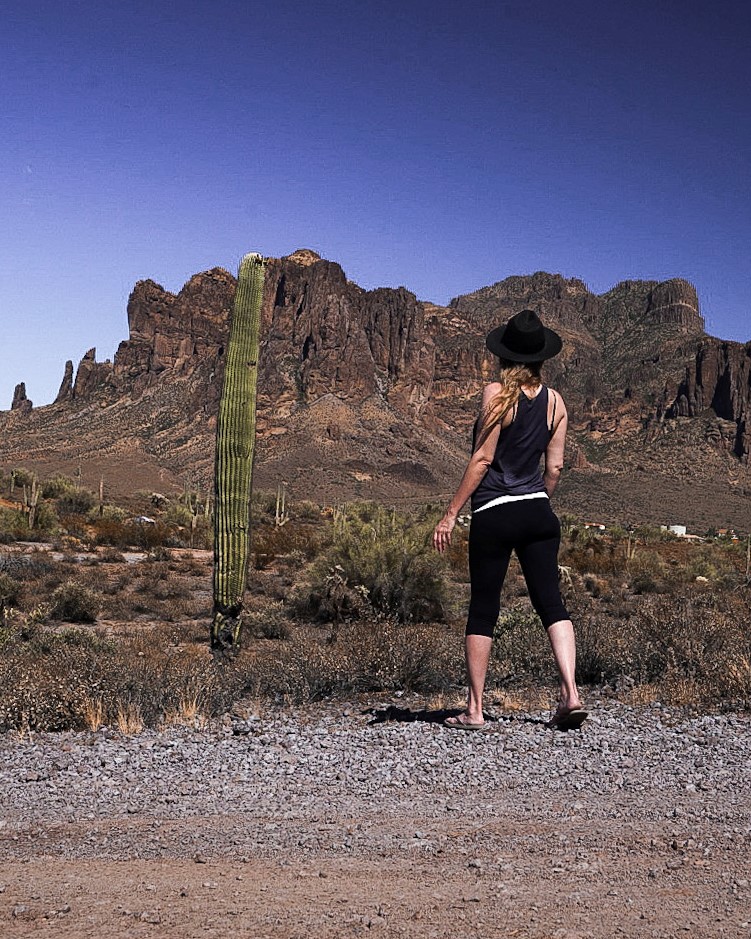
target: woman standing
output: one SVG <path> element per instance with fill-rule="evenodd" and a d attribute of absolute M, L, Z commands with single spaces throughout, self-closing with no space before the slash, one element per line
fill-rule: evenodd
<path fill-rule="evenodd" d="M 469 690 L 466 711 L 444 723 L 452 729 L 478 729 L 484 725 L 482 700 L 494 629 L 500 609 L 500 594 L 512 551 L 516 551 L 532 603 L 548 634 L 561 680 L 558 706 L 548 725 L 564 730 L 580 727 L 586 717 L 575 682 L 575 642 L 572 624 L 559 592 L 557 559 L 560 542 L 560 524 L 549 503 L 562 471 L 567 422 L 566 407 L 560 394 L 541 383 L 541 363 L 559 353 L 563 342 L 556 333 L 544 326 L 535 312 L 525 309 L 489 334 L 485 344 L 500 359 L 500 379 L 484 388 L 480 415 L 474 427 L 473 453 L 449 508 L 434 530 L 433 544 L 440 553 L 448 548 L 459 511 L 471 496 L 472 516 L 469 538 L 471 596 L 465 640 Z M 539 465 L 544 454 L 544 473 Z"/>

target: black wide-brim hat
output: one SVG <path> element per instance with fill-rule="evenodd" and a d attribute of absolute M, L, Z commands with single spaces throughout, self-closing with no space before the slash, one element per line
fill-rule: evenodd
<path fill-rule="evenodd" d="M 531 310 L 522 310 L 511 318 L 505 325 L 497 327 L 488 334 L 486 341 L 487 348 L 500 359 L 522 363 L 539 362 L 553 357 L 560 352 L 563 344 L 561 338 L 557 333 L 543 325 L 537 313 Z"/>

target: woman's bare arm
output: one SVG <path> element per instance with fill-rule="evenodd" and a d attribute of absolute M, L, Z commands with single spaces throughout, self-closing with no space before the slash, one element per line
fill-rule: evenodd
<path fill-rule="evenodd" d="M 565 404 L 559 393 L 555 392 L 559 398 L 554 431 L 545 453 L 545 468 L 543 478 L 544 485 L 548 496 L 552 495 L 558 483 L 564 463 L 564 456 L 565 444 L 568 422 L 568 417 Z"/>
<path fill-rule="evenodd" d="M 495 426 L 482 444 L 473 452 L 457 489 L 445 514 L 434 530 L 433 542 L 436 549 L 441 553 L 451 543 L 451 533 L 455 525 L 457 517 L 463 505 L 472 495 L 484 477 L 493 460 L 500 432 L 500 425 Z M 480 422 L 489 403 L 498 392 L 500 387 L 498 383 L 492 383 L 484 389 L 481 409 Z"/>

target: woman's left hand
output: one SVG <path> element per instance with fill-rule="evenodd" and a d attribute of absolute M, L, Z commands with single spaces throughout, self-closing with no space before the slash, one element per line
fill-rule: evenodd
<path fill-rule="evenodd" d="M 433 543 L 435 548 L 439 553 L 443 553 L 451 544 L 451 535 L 456 523 L 456 517 L 448 514 L 446 514 L 436 526 L 434 530 L 433 539 Z"/>

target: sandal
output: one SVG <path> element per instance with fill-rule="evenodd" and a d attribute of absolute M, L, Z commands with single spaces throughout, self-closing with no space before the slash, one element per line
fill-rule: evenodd
<path fill-rule="evenodd" d="M 478 723 L 459 720 L 459 716 L 449 716 L 443 722 L 443 726 L 455 730 L 480 730 L 486 726 L 486 722 Z"/>
<path fill-rule="evenodd" d="M 588 716 L 588 711 L 580 707 L 566 710 L 559 707 L 545 726 L 555 730 L 565 731 L 579 729 Z"/>

